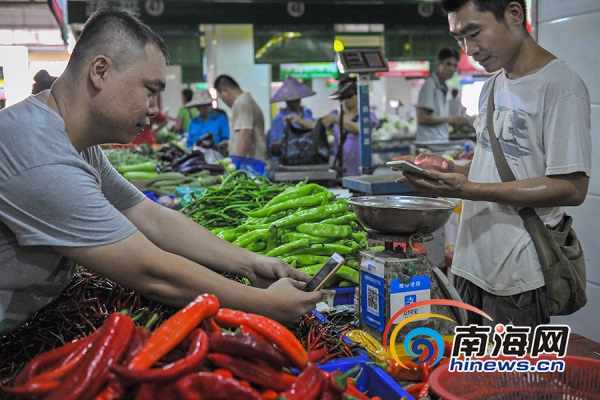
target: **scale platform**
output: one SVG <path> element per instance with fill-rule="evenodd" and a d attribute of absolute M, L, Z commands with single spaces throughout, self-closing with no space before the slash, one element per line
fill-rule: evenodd
<path fill-rule="evenodd" d="M 399 175 L 397 172 L 392 174 L 360 175 L 361 176 L 345 177 L 342 180 L 342 186 L 354 192 L 362 193 L 372 195 L 388 195 L 392 194 L 405 195 L 415 195 L 419 193 L 409 182 L 401 183 L 396 183 L 395 180 Z"/>
<path fill-rule="evenodd" d="M 329 181 L 337 179 L 337 172 L 330 168 L 329 164 L 315 164 L 313 165 L 300 165 L 290 166 L 280 165 L 269 171 L 269 179 L 273 181 L 296 181 L 298 182 L 307 180 L 310 181 Z"/>

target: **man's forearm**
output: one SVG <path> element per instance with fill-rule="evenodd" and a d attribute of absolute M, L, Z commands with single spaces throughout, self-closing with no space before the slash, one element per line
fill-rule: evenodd
<path fill-rule="evenodd" d="M 176 254 L 220 272 L 228 272 L 243 275 L 248 271 L 242 269 L 255 255 L 216 236 L 180 212 L 160 206 L 150 201 L 144 203 L 125 211 L 127 217 L 131 220 L 146 237 L 163 250 Z"/>

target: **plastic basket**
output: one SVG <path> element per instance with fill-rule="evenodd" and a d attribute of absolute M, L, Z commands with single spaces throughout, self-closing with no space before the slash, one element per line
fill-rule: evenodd
<path fill-rule="evenodd" d="M 445 400 L 468 400 L 475 399 L 498 400 L 535 400 L 554 399 L 583 400 L 600 399 L 600 360 L 571 356 L 564 356 L 565 367 L 563 372 L 457 372 L 449 372 L 447 365 L 436 368 L 430 376 L 430 390 L 436 395 Z M 528 360 L 532 366 L 539 359 L 558 360 L 555 356 L 544 355 L 536 359 L 528 357 L 521 359 L 502 357 L 495 358 L 487 357 L 478 358 L 475 360 Z"/>
<path fill-rule="evenodd" d="M 371 360 L 366 357 L 356 357 L 341 359 L 323 364 L 318 366 L 324 371 L 331 372 L 338 370 L 343 373 L 348 371 L 358 365 L 362 371 L 356 383 L 357 388 L 371 397 L 378 396 L 382 399 L 387 400 L 399 400 L 405 397 L 406 399 L 413 400 L 414 398 L 401 386 L 379 367 L 368 364 Z"/>
<path fill-rule="evenodd" d="M 230 157 L 233 163 L 236 167 L 236 169 L 245 171 L 254 176 L 261 175 L 265 176 L 266 174 L 265 169 L 267 164 L 260 160 L 252 158 L 235 156 L 231 155 Z"/>

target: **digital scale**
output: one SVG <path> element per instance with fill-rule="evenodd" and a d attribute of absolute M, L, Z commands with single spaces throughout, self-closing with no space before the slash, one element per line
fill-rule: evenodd
<path fill-rule="evenodd" d="M 360 264 L 360 281 L 355 299 L 359 301 L 355 306 L 361 329 L 369 333 L 382 342 L 389 343 L 390 337 L 383 338 L 383 331 L 393 315 L 405 306 L 422 300 L 441 299 L 462 300 L 446 276 L 424 256 L 417 253 L 411 248 L 411 242 L 424 243 L 433 240 L 433 234 L 406 236 L 398 236 L 370 230 L 366 232 L 369 240 L 384 244 L 384 251 L 361 251 L 359 256 Z M 400 344 L 411 330 L 423 327 L 432 329 L 444 336 L 454 335 L 454 327 L 467 321 L 465 310 L 436 305 L 424 305 L 409 310 L 395 320 L 393 325 L 397 325 L 407 318 L 421 314 L 435 314 L 447 317 L 457 322 L 451 322 L 445 319 L 431 317 L 410 322 L 403 326 L 396 339 L 396 344 Z"/>
<path fill-rule="evenodd" d="M 372 155 L 371 123 L 370 116 L 369 85 L 369 73 L 384 72 L 389 70 L 386 58 L 381 50 L 373 49 L 366 50 L 347 50 L 337 53 L 337 64 L 339 73 L 358 74 L 357 82 L 358 94 L 359 119 L 360 157 L 360 169 L 363 174 L 372 174 L 373 170 Z"/>

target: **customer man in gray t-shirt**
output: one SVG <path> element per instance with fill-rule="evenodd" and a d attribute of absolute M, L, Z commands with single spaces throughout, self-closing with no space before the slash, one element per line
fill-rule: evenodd
<path fill-rule="evenodd" d="M 435 71 L 424 83 L 419 93 L 417 108 L 417 125 L 416 142 L 446 141 L 449 139 L 448 124 L 458 125 L 457 126 L 469 123 L 469 120 L 464 115 L 449 115 L 447 100 L 447 95 L 448 89 L 446 85 L 446 81 L 454 76 L 457 70 L 460 54 L 455 48 L 444 48 L 438 54 Z"/>

